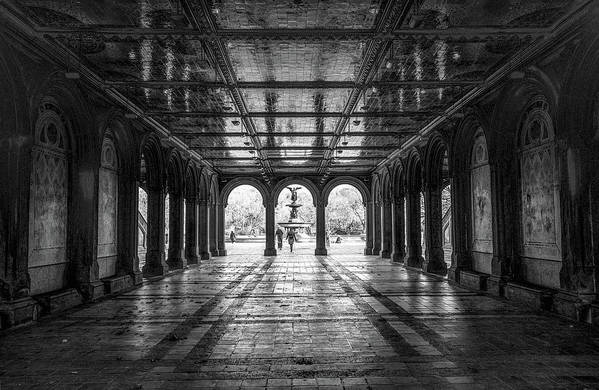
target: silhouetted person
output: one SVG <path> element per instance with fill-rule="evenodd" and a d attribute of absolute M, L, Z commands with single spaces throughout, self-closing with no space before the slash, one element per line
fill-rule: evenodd
<path fill-rule="evenodd" d="M 287 237 L 286 237 L 290 246 L 290 251 L 293 252 L 293 248 L 294 244 L 297 240 L 295 235 L 295 231 L 292 229 L 287 233 Z"/>
<path fill-rule="evenodd" d="M 231 229 L 230 235 L 229 235 L 231 243 L 235 243 L 236 241 L 236 235 L 234 231 L 232 230 Z"/>
<path fill-rule="evenodd" d="M 275 234 L 276 234 L 278 247 L 279 250 L 282 250 L 283 244 L 283 239 L 284 233 L 280 227 L 278 227 Z"/>

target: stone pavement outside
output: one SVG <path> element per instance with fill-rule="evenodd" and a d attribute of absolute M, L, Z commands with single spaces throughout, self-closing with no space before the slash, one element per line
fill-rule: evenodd
<path fill-rule="evenodd" d="M 190 388 L 347 389 L 586 389 L 599 388 L 599 332 L 559 318 L 527 310 L 502 300 L 459 289 L 442 279 L 415 272 L 376 257 L 352 254 L 318 257 L 313 255 L 284 253 L 277 257 L 239 255 L 217 258 L 179 274 L 173 275 L 111 299 L 87 305 L 29 327 L 16 329 L 0 336 L 0 389 L 186 389 Z"/>

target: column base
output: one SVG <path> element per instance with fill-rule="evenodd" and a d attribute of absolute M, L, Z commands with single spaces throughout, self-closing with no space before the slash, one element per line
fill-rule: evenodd
<path fill-rule="evenodd" d="M 264 252 L 264 256 L 277 256 L 277 250 L 274 248 L 265 248 Z"/>
<path fill-rule="evenodd" d="M 80 285 L 80 290 L 82 294 L 86 300 L 94 301 L 102 297 L 106 294 L 104 282 L 98 279 L 97 281 L 89 282 Z"/>
<path fill-rule="evenodd" d="M 219 249 L 218 254 L 218 256 L 227 256 L 227 252 L 226 249 Z"/>
<path fill-rule="evenodd" d="M 381 250 L 380 248 L 373 248 L 371 254 L 377 256 L 380 254 Z"/>
<path fill-rule="evenodd" d="M 165 275 L 168 271 L 168 265 L 165 260 L 165 255 L 159 251 L 151 250 L 146 253 L 146 262 L 142 270 L 144 276 L 150 277 L 155 276 L 160 276 Z"/>
<path fill-rule="evenodd" d="M 326 248 L 316 248 L 315 251 L 315 255 L 320 256 L 327 256 L 328 254 L 328 252 Z"/>
<path fill-rule="evenodd" d="M 143 281 L 143 275 L 141 271 L 134 271 L 131 275 L 132 280 L 134 285 L 138 285 L 142 283 Z"/>
<path fill-rule="evenodd" d="M 17 325 L 36 321 L 39 317 L 41 310 L 40 306 L 31 296 L 1 303 L 0 306 L 0 329 L 5 329 Z"/>
<path fill-rule="evenodd" d="M 188 265 L 192 265 L 199 264 L 200 263 L 200 259 L 198 255 L 193 255 L 191 256 L 187 256 L 187 263 Z"/>
<path fill-rule="evenodd" d="M 391 257 L 391 253 L 387 250 L 383 250 L 382 252 L 381 250 L 380 257 L 383 258 L 390 259 Z"/>
<path fill-rule="evenodd" d="M 406 266 L 414 268 L 420 268 L 421 270 L 424 260 L 422 256 L 410 256 L 408 258 L 407 257 Z"/>
<path fill-rule="evenodd" d="M 364 255 L 372 255 L 373 253 L 373 249 L 371 248 L 365 248 L 364 251 Z"/>
<path fill-rule="evenodd" d="M 405 259 L 405 254 L 397 251 L 394 251 L 391 256 L 392 261 L 398 263 L 404 263 Z"/>
<path fill-rule="evenodd" d="M 211 254 L 208 252 L 203 252 L 201 253 L 200 254 L 200 260 L 210 260 L 211 258 Z"/>
<path fill-rule="evenodd" d="M 434 274 L 439 275 L 446 275 L 448 271 L 447 269 L 447 265 L 443 262 L 441 262 L 437 259 L 433 260 L 425 260 L 422 265 L 423 271 Z"/>
<path fill-rule="evenodd" d="M 68 288 L 68 289 L 35 296 L 34 298 L 40 305 L 42 309 L 41 314 L 52 314 L 64 311 L 71 308 L 83 304 L 83 298 L 77 290 L 73 288 Z M 97 282 L 101 286 L 100 288 L 103 292 L 104 287 L 102 282 Z"/>
<path fill-rule="evenodd" d="M 167 260 L 167 263 L 169 267 L 169 269 L 181 269 L 186 267 L 187 265 L 187 259 L 183 257 L 172 257 L 174 258 L 169 257 Z"/>
<path fill-rule="evenodd" d="M 115 276 L 103 279 L 101 280 L 104 284 L 105 289 L 108 294 L 114 294 L 127 289 L 133 287 L 133 278 L 129 275 L 124 275 L 120 276 Z"/>

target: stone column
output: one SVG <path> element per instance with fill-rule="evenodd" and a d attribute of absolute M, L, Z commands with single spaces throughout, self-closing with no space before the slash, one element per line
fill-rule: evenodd
<path fill-rule="evenodd" d="M 392 205 L 390 200 L 387 199 L 383 201 L 381 209 L 382 217 L 382 224 L 381 228 L 382 232 L 381 257 L 384 258 L 391 258 L 392 246 Z"/>
<path fill-rule="evenodd" d="M 419 192 L 413 190 L 407 193 L 407 241 L 408 246 L 407 251 L 407 258 L 406 265 L 410 267 L 421 268 L 424 260 L 422 256 L 421 237 L 421 221 L 420 198 Z"/>
<path fill-rule="evenodd" d="M 225 207 L 227 206 L 221 203 L 217 203 L 216 208 L 217 206 L 217 217 L 218 223 L 217 236 L 218 252 L 218 256 L 226 256 L 227 254 L 225 243 Z"/>
<path fill-rule="evenodd" d="M 159 189 L 148 189 L 147 193 L 148 197 L 148 208 L 147 212 L 148 216 L 147 245 L 146 262 L 142 270 L 144 275 L 151 276 L 162 275 L 166 274 L 168 270 L 168 266 L 165 259 L 165 239 L 164 235 L 165 225 L 164 211 L 165 201 L 165 195 L 163 191 Z"/>
<path fill-rule="evenodd" d="M 366 214 L 365 218 L 366 232 L 366 247 L 364 250 L 365 255 L 373 255 L 373 225 L 374 227 L 373 218 L 373 203 L 374 202 L 370 201 L 365 204 L 365 210 Z"/>
<path fill-rule="evenodd" d="M 123 174 L 119 188 L 118 228 L 121 232 L 119 239 L 122 239 L 122 246 L 119 242 L 119 259 L 117 275 L 122 275 L 126 274 L 130 275 L 134 285 L 141 284 L 143 280 L 142 274 L 139 268 L 139 260 L 137 251 L 138 247 L 138 226 L 139 182 L 131 176 Z"/>
<path fill-rule="evenodd" d="M 425 236 L 427 252 L 425 260 L 423 264 L 423 270 L 427 272 L 442 275 L 447 274 L 447 267 L 444 259 L 442 223 L 441 187 L 441 183 L 431 183 L 426 185 L 424 196 L 425 202 Z"/>
<path fill-rule="evenodd" d="M 217 242 L 218 223 L 216 205 L 216 203 L 212 203 L 209 208 L 210 214 L 210 219 L 209 217 L 210 222 L 209 243 L 209 249 L 212 256 L 218 256 L 218 240 Z"/>
<path fill-rule="evenodd" d="M 265 200 L 266 216 L 266 241 L 264 253 L 264 256 L 276 256 L 277 254 L 275 243 L 275 206 L 274 201 L 269 200 Z"/>
<path fill-rule="evenodd" d="M 316 207 L 316 223 L 317 227 L 316 232 L 316 244 L 315 255 L 319 255 L 326 256 L 328 252 L 326 246 L 326 217 L 325 213 L 326 207 L 323 201 L 318 201 Z"/>
<path fill-rule="evenodd" d="M 175 269 L 184 268 L 187 264 L 184 249 L 184 199 L 181 194 L 171 193 L 169 196 L 169 214 L 169 244 L 167 264 L 168 264 L 170 269 Z"/>
<path fill-rule="evenodd" d="M 199 203 L 198 234 L 199 238 L 198 239 L 199 245 L 198 249 L 201 260 L 210 260 L 211 257 L 209 247 L 210 234 L 209 229 L 210 223 L 209 202 L 206 200 L 200 200 Z"/>
<path fill-rule="evenodd" d="M 459 283 L 459 275 L 462 270 L 469 270 L 471 267 L 471 260 L 469 253 L 470 236 L 468 227 L 471 222 L 470 202 L 471 194 L 469 188 L 469 172 L 462 172 L 458 175 L 454 176 L 450 179 L 451 187 L 452 211 L 452 246 L 453 250 L 452 257 L 452 264 L 449 271 L 449 278 Z"/>
<path fill-rule="evenodd" d="M 399 262 L 404 263 L 406 255 L 405 250 L 405 226 L 404 215 L 405 211 L 404 206 L 404 200 L 403 196 L 398 198 L 394 199 L 393 206 L 393 249 L 391 258 L 395 262 Z"/>
<path fill-rule="evenodd" d="M 374 202 L 373 205 L 373 244 L 372 255 L 379 255 L 381 250 L 381 207 L 379 202 Z"/>
<path fill-rule="evenodd" d="M 196 198 L 191 198 L 186 200 L 186 224 L 185 247 L 185 252 L 188 264 L 199 264 L 198 241 L 198 206 Z"/>

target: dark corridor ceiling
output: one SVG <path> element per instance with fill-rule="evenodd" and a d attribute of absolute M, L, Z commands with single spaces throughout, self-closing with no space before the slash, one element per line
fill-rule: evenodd
<path fill-rule="evenodd" d="M 36 28 L 57 45 L 66 45 L 111 88 L 130 101 L 198 153 L 223 175 L 365 174 L 416 133 L 536 39 L 540 37 L 577 2 L 569 0 L 360 0 L 348 1 L 304 0 L 117 0 L 13 0 Z"/>

